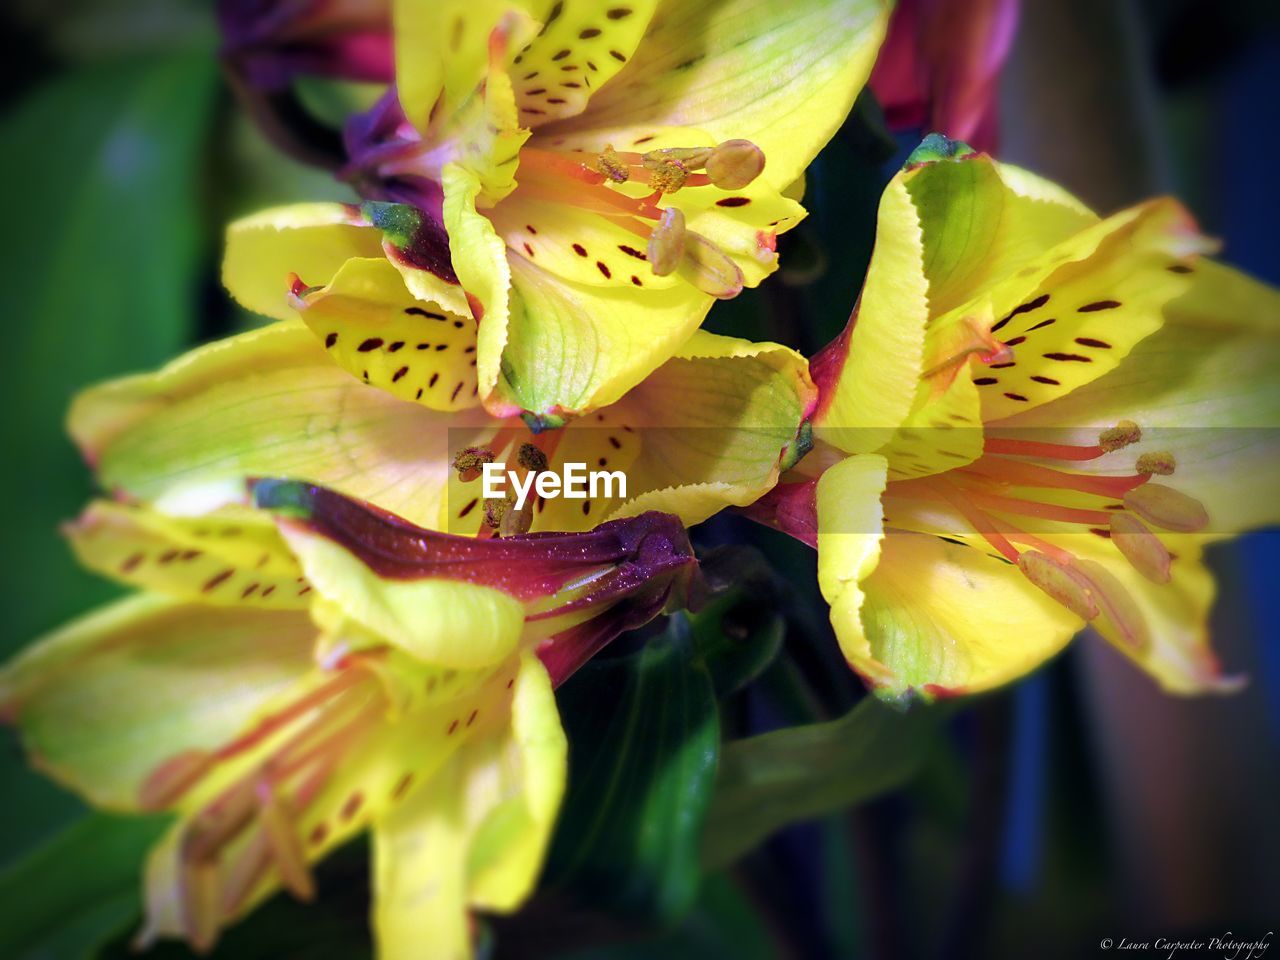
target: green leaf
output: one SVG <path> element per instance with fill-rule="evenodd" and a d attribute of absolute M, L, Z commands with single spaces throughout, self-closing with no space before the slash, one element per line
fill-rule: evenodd
<path fill-rule="evenodd" d="M 718 718 L 711 679 L 691 649 L 686 620 L 673 616 L 667 632 L 631 656 L 591 661 L 562 688 L 557 697 L 570 742 L 570 782 L 542 887 L 586 910 L 605 912 L 636 922 L 671 923 L 684 914 L 695 900 L 700 882 L 699 843 L 715 773 L 719 738 Z"/>
<path fill-rule="evenodd" d="M 0 956 L 25 960 L 76 958 L 95 955 L 98 947 L 133 922 L 139 911 L 142 869 L 146 851 L 165 826 L 162 818 L 124 818 L 93 814 L 73 824 L 29 856 L 0 873 Z"/>
<path fill-rule="evenodd" d="M 732 863 L 782 826 L 856 804 L 901 785 L 915 774 L 932 746 L 942 721 L 951 712 L 945 707 L 917 705 L 903 713 L 870 697 L 836 721 L 793 727 L 729 743 L 722 750 L 720 770 L 704 837 L 703 862 L 712 869 Z"/>
<path fill-rule="evenodd" d="M 212 54 L 156 57 L 71 72 L 35 88 L 0 120 L 0 181 L 6 184 L 4 285 L 0 286 L 0 315 L 5 318 L 11 362 L 0 384 L 6 464 L 0 483 L 0 497 L 11 507 L 6 518 L 6 544 L 13 559 L 0 591 L 6 622 L 0 656 L 7 656 L 38 633 L 112 595 L 117 589 L 79 570 L 55 531 L 59 522 L 77 513 L 91 491 L 90 475 L 64 434 L 63 417 L 72 392 L 94 380 L 158 364 L 177 352 L 192 334 L 199 297 L 197 273 L 209 231 L 202 221 L 198 174 L 210 123 L 217 73 Z M 0 850 L 6 858 L 37 841 L 78 809 L 73 800 L 30 775 L 15 756 L 0 760 L 6 791 L 6 816 L 0 828 Z"/>

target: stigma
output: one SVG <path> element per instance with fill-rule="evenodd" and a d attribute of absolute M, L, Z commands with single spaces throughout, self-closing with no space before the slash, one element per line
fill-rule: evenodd
<path fill-rule="evenodd" d="M 1100 433 L 1095 444 L 1062 444 L 1030 439 L 986 438 L 982 456 L 966 466 L 924 478 L 891 482 L 886 493 L 886 512 L 893 515 L 893 500 L 937 500 L 955 509 L 976 534 L 1040 590 L 1085 621 L 1106 620 L 1125 643 L 1138 650 L 1148 642 L 1148 629 L 1137 603 L 1127 589 L 1104 565 L 1069 550 L 1074 535 L 1086 533 L 1102 538 L 1140 575 L 1156 585 L 1170 582 L 1172 555 L 1153 528 L 1184 534 L 1203 530 L 1210 520 L 1203 504 L 1170 485 L 1152 482 L 1152 476 L 1171 477 L 1177 468 L 1174 456 L 1166 451 L 1147 452 L 1137 457 L 1131 475 L 1101 475 L 1069 469 L 1071 464 L 1091 461 L 1137 443 L 1143 437 L 1138 423 L 1122 421 Z"/>

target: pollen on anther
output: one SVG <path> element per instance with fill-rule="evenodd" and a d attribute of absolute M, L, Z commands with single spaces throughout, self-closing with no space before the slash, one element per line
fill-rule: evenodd
<path fill-rule="evenodd" d="M 1135 472 L 1142 474 L 1153 474 L 1163 476 L 1173 475 L 1176 468 L 1176 462 L 1173 454 L 1167 451 L 1156 451 L 1141 454 L 1136 461 Z"/>

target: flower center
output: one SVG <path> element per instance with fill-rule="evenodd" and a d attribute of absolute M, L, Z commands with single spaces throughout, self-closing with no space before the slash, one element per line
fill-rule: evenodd
<path fill-rule="evenodd" d="M 484 446 L 464 448 L 454 455 L 452 465 L 462 483 L 475 483 L 480 479 L 486 464 L 501 463 L 503 476 L 511 472 L 521 477 L 534 476 L 548 469 L 556 448 L 563 436 L 563 430 L 548 431 L 531 436 L 523 424 L 501 427 Z M 528 533 L 533 523 L 535 510 L 541 506 L 542 500 L 532 493 L 522 506 L 517 509 L 515 493 L 508 486 L 503 498 L 483 497 L 482 527 L 476 536 L 483 538 L 493 536 L 514 536 Z"/>
<path fill-rule="evenodd" d="M 654 276 L 667 276 L 679 270 L 701 290 L 721 298 L 735 296 L 743 288 L 743 274 L 731 257 L 706 237 L 687 228 L 682 210 L 658 205 L 663 197 L 687 189 L 712 187 L 726 191 L 739 190 L 757 179 L 765 164 L 764 152 L 748 140 L 730 140 L 713 147 L 656 149 L 645 153 L 616 151 L 609 145 L 602 152 L 560 151 L 527 146 L 520 152 L 518 195 L 535 200 L 562 204 L 601 216 L 645 241 L 645 257 Z M 637 195 L 619 188 L 629 183 L 651 188 L 649 192 Z"/>
<path fill-rule="evenodd" d="M 1133 474 L 1116 476 L 1085 474 L 1028 461 L 1049 460 L 1065 464 L 1091 461 L 1142 439 L 1138 424 L 1126 420 L 1100 434 L 1097 444 L 1080 446 L 1032 440 L 990 438 L 985 441 L 983 457 L 961 468 L 925 478 L 891 482 L 886 495 L 886 513 L 893 516 L 893 501 L 928 501 L 945 503 L 959 513 L 977 534 L 1042 590 L 1087 621 L 1105 615 L 1128 641 L 1138 648 L 1146 642 L 1146 628 L 1136 604 L 1116 578 L 1097 562 L 1083 559 L 1046 537 L 1086 531 L 1108 540 L 1138 572 L 1155 584 L 1170 580 L 1170 553 L 1147 524 L 1178 533 L 1202 530 L 1209 520 L 1202 504 L 1169 486 L 1151 482 L 1152 475 L 1172 475 L 1176 466 L 1171 453 L 1145 453 L 1137 459 Z M 1031 531 L 1037 521 L 1054 525 L 1043 537 Z"/>

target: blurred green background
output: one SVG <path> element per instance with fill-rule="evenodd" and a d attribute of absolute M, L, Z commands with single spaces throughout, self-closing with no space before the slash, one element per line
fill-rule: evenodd
<path fill-rule="evenodd" d="M 637 916 L 578 915 L 553 888 L 520 917 L 497 925 L 498 956 L 576 956 L 826 957 L 1075 956 L 1093 954 L 1100 937 L 1262 935 L 1280 914 L 1280 834 L 1274 820 L 1280 773 L 1280 659 L 1276 591 L 1280 551 L 1269 533 L 1214 552 L 1222 590 L 1214 624 L 1223 662 L 1255 678 L 1246 694 L 1226 701 L 1169 701 L 1102 645 L 1089 640 L 1013 690 L 984 698 L 948 719 L 943 732 L 851 726 L 815 755 L 841 784 L 840 737 L 872 744 L 847 797 L 880 794 L 876 800 L 786 829 L 744 860 L 672 895 L 681 909 L 661 909 L 663 890 Z M 0 15 L 5 108 L 0 116 L 0 177 L 6 202 L 1 313 L 11 334 L 4 391 L 4 655 L 118 590 L 78 570 L 55 531 L 92 493 L 89 475 L 63 434 L 64 411 L 75 389 L 105 377 L 155 366 L 188 347 L 255 322 L 232 307 L 217 282 L 222 230 L 228 219 L 269 204 L 346 195 L 326 176 L 274 153 L 246 119 L 220 79 L 211 6 L 191 0 L 17 0 Z M 1164 189 L 1183 196 L 1209 232 L 1227 240 L 1226 259 L 1276 283 L 1280 276 L 1273 229 L 1280 205 L 1271 159 L 1279 152 L 1280 27 L 1270 2 L 1039 0 L 1028 2 L 1003 87 L 1004 157 L 1056 178 L 1104 211 Z M 32 773 L 13 742 L 2 756 L 0 956 L 64 957 L 121 952 L 136 909 L 135 854 L 154 824 L 100 826 L 74 798 Z M 869 254 L 876 198 L 907 143 L 888 140 L 867 100 L 819 160 L 809 181 L 810 220 L 782 246 L 782 279 L 712 312 L 714 329 L 814 350 L 842 326 Z M 731 520 L 708 526 L 702 541 L 751 537 L 784 580 L 786 649 L 753 691 L 723 700 L 719 722 L 734 735 L 839 715 L 859 698 L 855 684 L 834 660 L 807 550 Z M 274 902 L 224 943 L 225 956 L 354 956 L 366 952 L 364 855 L 357 849 L 320 872 L 328 910 Z M 590 700 L 585 680 L 565 688 L 568 701 Z M 867 771 L 878 763 L 894 774 L 879 784 Z M 653 876 L 689 876 L 697 864 Z"/>

